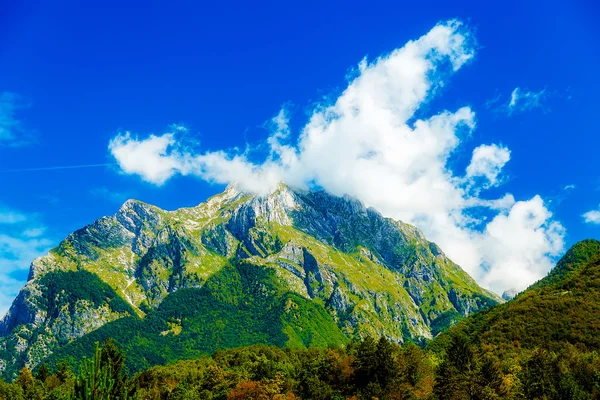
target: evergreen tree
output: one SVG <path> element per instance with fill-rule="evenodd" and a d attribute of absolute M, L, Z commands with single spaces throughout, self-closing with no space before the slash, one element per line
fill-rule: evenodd
<path fill-rule="evenodd" d="M 437 398 L 442 399 L 471 399 L 475 393 L 473 386 L 473 374 L 475 367 L 475 357 L 468 340 L 464 335 L 455 335 L 452 340 L 447 350 L 443 362 L 439 365 L 436 376 L 435 393 Z"/>
<path fill-rule="evenodd" d="M 112 340 L 108 340 L 101 348 L 96 343 L 96 350 L 93 358 L 89 359 L 84 359 L 75 380 L 73 395 L 73 400 L 125 400 L 128 396 L 122 371 L 124 362 L 124 355 L 116 346 Z"/>
<path fill-rule="evenodd" d="M 47 378 L 50 374 L 50 371 L 48 367 L 45 363 L 42 363 L 37 369 L 35 375 L 35 379 L 40 381 L 40 382 L 44 383 Z"/>
<path fill-rule="evenodd" d="M 69 364 L 65 361 L 67 360 L 62 360 L 58 366 L 56 370 L 56 374 L 60 381 L 64 383 L 65 382 L 69 379 L 74 377 L 74 375 Z"/>
<path fill-rule="evenodd" d="M 126 391 L 125 378 L 123 371 L 125 360 L 125 353 L 119 349 L 113 339 L 109 338 L 103 345 L 101 349 L 101 364 L 107 366 L 111 374 L 111 378 L 114 382 L 114 384 L 110 394 L 115 399 L 123 397 Z"/>

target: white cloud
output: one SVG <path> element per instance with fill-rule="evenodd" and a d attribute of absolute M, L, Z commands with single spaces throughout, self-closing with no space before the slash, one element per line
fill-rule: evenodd
<path fill-rule="evenodd" d="M 0 95 L 0 146 L 4 145 L 14 147 L 30 144 L 34 140 L 31 132 L 25 129 L 20 121 L 16 118 L 16 114 L 19 109 L 27 108 L 29 105 L 24 102 L 21 96 L 8 92 L 2 92 Z"/>
<path fill-rule="evenodd" d="M 152 135 L 148 138 L 140 141 L 129 132 L 125 132 L 112 139 L 109 144 L 109 149 L 119 164 L 123 172 L 130 174 L 138 174 L 145 180 L 154 184 L 161 185 L 176 173 L 180 173 L 185 174 L 187 169 L 187 155 L 178 152 L 175 149 L 176 142 L 174 138 L 175 133 L 169 133 L 159 136 Z"/>
<path fill-rule="evenodd" d="M 476 177 L 484 177 L 487 181 L 483 186 L 496 186 L 500 183 L 498 177 L 502 169 L 510 159 L 510 150 L 504 147 L 493 144 L 491 145 L 482 145 L 474 149 L 473 152 L 471 161 L 466 170 L 466 177 L 472 179 Z"/>
<path fill-rule="evenodd" d="M 45 253 L 50 249 L 52 242 L 43 236 L 46 231 L 45 227 L 41 226 L 37 220 L 36 216 L 5 208 L 1 208 L 0 217 L 0 223 L 4 223 L 0 235 L 0 318 L 2 317 L 16 296 L 22 286 L 31 262 L 37 257 Z"/>
<path fill-rule="evenodd" d="M 523 289 L 522 282 L 530 283 L 545 275 L 553 265 L 552 260 L 548 258 L 546 254 L 559 254 L 563 249 L 564 228 L 557 222 L 551 222 L 551 214 L 545 206 L 543 201 L 538 195 L 530 200 L 517 202 L 508 212 L 500 213 L 487 225 L 479 243 L 483 264 L 493 267 L 481 276 L 481 283 L 486 286 L 510 288 L 512 282 L 516 282 L 519 290 Z"/>
<path fill-rule="evenodd" d="M 543 102 L 549 95 L 545 88 L 537 92 L 524 90 L 518 87 L 512 91 L 509 103 L 507 108 L 509 114 L 526 111 L 537 108 L 543 108 L 544 106 Z"/>
<path fill-rule="evenodd" d="M 450 156 L 461 150 L 461 142 L 475 127 L 475 113 L 468 106 L 416 119 L 415 113 L 446 84 L 447 79 L 474 57 L 475 44 L 470 32 L 460 22 L 450 21 L 436 26 L 424 36 L 370 62 L 363 60 L 345 90 L 334 102 L 317 106 L 297 138 L 293 141 L 288 122 L 288 112 L 282 111 L 272 121 L 272 133 L 265 143 L 270 149 L 268 156 L 259 163 L 251 152 L 221 151 L 205 152 L 180 144 L 174 132 L 142 139 L 125 132 L 111 141 L 109 148 L 124 172 L 138 175 L 144 180 L 160 185 L 176 174 L 193 175 L 210 182 L 225 183 L 236 181 L 245 189 L 261 194 L 268 193 L 280 180 L 297 187 L 319 186 L 336 195 L 349 194 L 378 209 L 385 215 L 417 225 L 453 259 L 482 284 L 500 293 L 507 288 L 522 289 L 549 271 L 553 257 L 562 252 L 564 229 L 555 221 L 540 196 L 518 201 L 508 193 L 497 199 L 485 199 L 479 195 L 485 188 L 500 185 L 502 169 L 510 158 L 510 149 L 496 144 L 481 145 L 474 149 L 471 162 L 465 172 L 451 170 L 449 164 Z M 513 238 L 521 238 L 515 250 Z"/>
<path fill-rule="evenodd" d="M 540 109 L 544 112 L 550 111 L 548 104 L 550 100 L 557 99 L 570 100 L 571 96 L 568 89 L 564 92 L 560 92 L 556 90 L 551 90 L 544 88 L 538 91 L 533 91 L 516 86 L 505 101 L 502 100 L 504 96 L 497 91 L 492 98 L 488 99 L 484 104 L 485 108 L 489 109 L 498 114 L 509 117 L 517 114 L 536 109 Z"/>
<path fill-rule="evenodd" d="M 600 209 L 596 210 L 592 210 L 587 212 L 582 215 L 583 218 L 586 223 L 596 224 L 600 224 Z"/>

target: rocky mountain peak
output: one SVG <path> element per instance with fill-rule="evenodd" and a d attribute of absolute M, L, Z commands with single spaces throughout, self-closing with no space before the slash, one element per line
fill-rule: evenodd
<path fill-rule="evenodd" d="M 512 299 L 519 293 L 516 289 L 512 288 L 503 292 L 501 297 L 505 300 L 508 301 Z"/>
<path fill-rule="evenodd" d="M 482 289 L 414 226 L 387 218 L 350 196 L 337 197 L 324 191 L 304 190 L 281 184 L 268 195 L 262 196 L 243 191 L 240 185 L 231 184 L 224 191 L 195 207 L 169 211 L 135 200 L 127 200 L 114 216 L 102 218 L 70 235 L 46 256 L 36 259 L 32 264 L 30 278 L 0 325 L 0 360 L 4 357 L 16 368 L 23 365 L 34 366 L 54 351 L 59 345 L 73 341 L 116 319 L 136 316 L 142 317 L 158 310 L 163 302 L 182 289 L 231 290 L 221 284 L 230 278 L 223 272 L 233 265 L 249 265 L 256 269 L 271 271 L 282 291 L 316 303 L 312 307 L 327 307 L 322 310 L 350 338 L 368 335 L 385 336 L 395 341 L 427 339 L 464 316 L 502 300 L 492 293 Z M 94 284 L 80 290 L 69 285 L 73 279 Z M 249 282 L 261 288 L 264 282 Z M 218 297 L 230 293 L 213 293 Z"/>
<path fill-rule="evenodd" d="M 129 199 L 123 204 L 115 215 L 115 217 L 121 225 L 131 232 L 138 233 L 145 223 L 158 225 L 161 221 L 160 211 L 158 208 L 140 201 L 139 200 Z"/>

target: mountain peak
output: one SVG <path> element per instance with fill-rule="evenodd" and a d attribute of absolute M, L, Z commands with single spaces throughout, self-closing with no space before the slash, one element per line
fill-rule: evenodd
<path fill-rule="evenodd" d="M 144 210 L 147 212 L 154 209 L 158 209 L 157 207 L 136 199 L 127 199 L 121 206 L 118 211 L 116 215 L 121 214 L 127 214 L 133 212 L 138 213 Z"/>
<path fill-rule="evenodd" d="M 241 308 L 249 313 L 262 295 L 274 302 L 282 292 L 289 295 L 282 305 L 274 304 L 271 312 L 283 326 L 268 329 L 279 329 L 276 344 L 292 343 L 310 346 L 313 326 L 294 310 L 301 305 L 312 309 L 325 325 L 348 338 L 383 335 L 397 342 L 407 340 L 422 341 L 428 339 L 466 315 L 500 301 L 497 296 L 485 290 L 449 259 L 414 226 L 387 218 L 350 196 L 339 197 L 326 192 L 296 189 L 282 183 L 266 196 L 249 193 L 237 184 L 231 184 L 222 192 L 195 207 L 169 211 L 132 199 L 125 202 L 113 217 L 105 217 L 72 233 L 56 248 L 33 263 L 31 279 L 15 301 L 0 330 L 0 359 L 6 359 L 14 372 L 24 365 L 34 366 L 64 343 L 81 340 L 107 322 L 159 313 L 166 301 L 178 310 L 186 307 L 190 293 L 210 293 L 212 299 L 229 299 L 233 304 L 209 302 L 196 305 L 201 315 L 230 315 L 228 310 Z M 150 326 L 128 333 L 123 337 L 151 334 L 141 342 L 151 342 L 164 334 Z M 90 287 L 72 288 L 71 281 L 90 282 Z M 183 337 L 199 335 L 184 328 Z M 262 328 L 249 326 L 260 338 Z M 253 301 L 243 298 L 243 293 L 251 293 Z M 236 338 L 236 332 L 227 332 L 225 337 Z M 198 329 L 213 329 L 203 322 Z M 264 292 L 270 286 L 275 292 Z"/>
<path fill-rule="evenodd" d="M 162 220 L 161 215 L 162 210 L 154 206 L 135 199 L 129 199 L 121 206 L 115 216 L 118 222 L 130 232 L 138 232 L 145 223 L 153 224 L 157 224 Z"/>
<path fill-rule="evenodd" d="M 255 191 L 245 188 L 243 184 L 239 182 L 235 181 L 228 184 L 225 189 L 220 195 L 224 195 L 234 197 L 242 194 L 254 197 L 268 197 L 281 191 L 286 191 L 292 189 L 287 184 L 282 181 L 280 181 L 269 190 L 264 192 L 259 192 Z"/>

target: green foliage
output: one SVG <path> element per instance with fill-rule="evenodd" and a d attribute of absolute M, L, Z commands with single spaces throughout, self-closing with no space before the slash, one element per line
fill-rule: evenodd
<path fill-rule="evenodd" d="M 439 315 L 438 317 L 431 322 L 431 330 L 434 337 L 445 330 L 454 325 L 459 321 L 463 319 L 463 318 L 456 310 L 452 309 Z"/>
<path fill-rule="evenodd" d="M 79 372 L 73 379 L 61 380 L 59 376 L 65 377 L 71 375 L 59 369 L 56 374 L 48 377 L 45 382 L 46 388 L 49 393 L 47 398 L 53 398 L 69 400 L 125 400 L 129 398 L 125 375 L 123 373 L 123 366 L 125 358 L 124 353 L 118 349 L 112 340 L 108 340 L 102 347 L 95 343 L 95 352 L 92 358 L 83 358 L 78 368 Z M 51 378 L 56 378 L 58 385 L 54 388 L 50 387 Z"/>
<path fill-rule="evenodd" d="M 46 302 L 44 306 L 50 316 L 56 318 L 63 305 L 67 305 L 73 313 L 76 302 L 80 300 L 86 300 L 91 302 L 97 307 L 107 303 L 113 311 L 121 313 L 129 313 L 133 315 L 134 313 L 130 305 L 117 295 L 113 289 L 106 283 L 101 280 L 97 275 L 84 270 L 77 271 L 52 271 L 43 276 L 40 281 L 43 293 L 41 300 Z"/>
<path fill-rule="evenodd" d="M 505 358 L 524 349 L 532 350 L 542 348 L 557 352 L 561 350 L 565 344 L 576 343 L 583 348 L 591 351 L 600 350 L 600 267 L 600 245 L 595 256 L 588 253 L 590 242 L 595 246 L 596 242 L 585 241 L 582 246 L 574 246 L 575 251 L 570 250 L 558 265 L 568 264 L 565 260 L 579 260 L 577 268 L 553 283 L 531 288 L 509 302 L 471 316 L 456 326 L 443 333 L 430 345 L 431 349 L 439 352 L 439 348 L 447 347 L 448 342 L 447 338 L 459 333 L 470 337 L 478 345 L 484 347 L 497 357 Z M 586 250 L 582 256 L 578 249 Z"/>
<path fill-rule="evenodd" d="M 152 392 L 159 398 L 296 399 L 294 398 L 326 400 L 354 398 L 371 399 L 371 394 L 376 393 L 382 399 L 409 398 L 428 398 L 431 394 L 431 386 L 423 383 L 433 381 L 433 369 L 421 368 L 427 357 L 424 351 L 412 345 L 401 347 L 384 339 L 377 341 L 369 339 L 365 342 L 353 343 L 345 349 L 340 347 L 324 349 L 281 349 L 271 346 L 254 346 L 218 351 L 212 357 L 180 362 L 162 367 L 155 367 L 140 373 L 132 378 L 132 385 L 137 388 L 137 398 L 150 398 Z M 418 373 L 412 374 L 408 373 L 407 363 Z M 408 353 L 419 361 L 415 364 L 409 360 Z M 369 377 L 362 376 L 368 370 Z M 399 397 L 400 389 L 403 394 Z"/>
<path fill-rule="evenodd" d="M 85 356 L 89 357 L 95 342 L 103 342 L 112 337 L 127 354 L 127 366 L 132 372 L 178 360 L 195 358 L 223 349 L 262 343 L 296 347 L 325 347 L 330 344 L 343 344 L 348 341 L 324 306 L 287 291 L 280 283 L 274 269 L 243 263 L 226 266 L 207 281 L 202 288 L 181 289 L 166 297 L 157 310 L 147 315 L 143 320 L 133 316 L 115 321 L 61 348 L 47 360 L 48 364 L 55 365 L 61 360 L 78 360 Z"/>
<path fill-rule="evenodd" d="M 35 375 L 35 379 L 44 382 L 50 374 L 50 371 L 46 363 L 42 363 L 36 370 Z"/>
<path fill-rule="evenodd" d="M 553 272 L 511 301 L 474 315 L 439 335 L 427 348 L 442 360 L 437 371 L 435 392 L 438 398 L 515 398 L 538 399 L 586 399 L 600 396 L 600 364 L 598 357 L 600 346 L 600 241 L 587 240 L 577 244 L 561 259 Z"/>
<path fill-rule="evenodd" d="M 7 383 L 1 380 L 0 381 L 0 400 L 24 400 L 25 398 L 24 392 L 22 388 L 19 384 L 15 383 Z"/>
<path fill-rule="evenodd" d="M 102 359 L 102 353 L 100 348 L 96 344 L 96 350 L 93 359 L 83 359 L 74 385 L 73 400 L 109 400 L 115 388 L 115 381 L 113 378 L 113 372 L 110 363 L 104 363 Z"/>
<path fill-rule="evenodd" d="M 555 267 L 549 272 L 547 276 L 531 286 L 530 289 L 551 285 L 567 278 L 584 266 L 596 255 L 600 252 L 600 241 L 592 239 L 587 239 L 577 243 L 569 249 L 565 255 L 561 258 Z"/>
<path fill-rule="evenodd" d="M 352 399 L 361 400 L 434 399 L 594 399 L 600 396 L 600 358 L 597 353 L 586 353 L 569 344 L 558 354 L 541 349 L 522 354 L 518 359 L 498 360 L 461 335 L 455 335 L 443 355 L 425 351 L 413 344 L 399 345 L 382 338 L 349 343 L 346 347 L 314 348 L 283 348 L 261 345 L 216 351 L 213 355 L 150 368 L 129 377 L 124 374 L 125 355 L 111 340 L 96 348 L 94 356 L 80 360 L 76 377 L 64 371 L 64 367 L 47 376 L 45 381 L 34 380 L 29 370 L 24 369 L 15 383 L 0 382 L 0 399 L 79 400 L 140 399 L 317 399 L 321 400 Z"/>
<path fill-rule="evenodd" d="M 399 369 L 394 356 L 394 352 L 398 349 L 390 342 L 386 339 L 382 337 L 379 341 L 375 342 L 372 338 L 368 338 L 356 345 L 354 353 L 354 360 L 352 365 L 355 371 L 354 378 L 354 384 L 358 392 L 362 397 L 367 398 L 380 397 L 387 392 L 390 386 L 398 377 L 399 373 Z"/>

